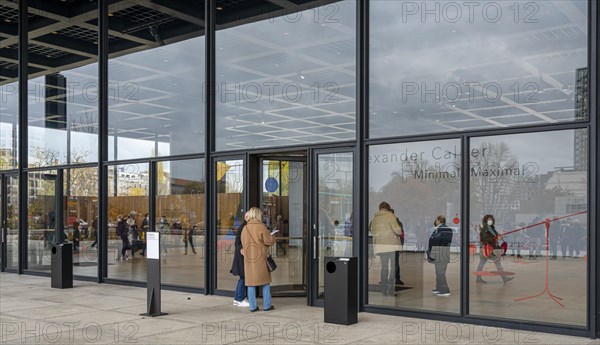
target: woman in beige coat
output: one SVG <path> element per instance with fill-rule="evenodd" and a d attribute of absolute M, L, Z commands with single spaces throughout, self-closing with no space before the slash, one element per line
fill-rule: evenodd
<path fill-rule="evenodd" d="M 259 208 L 253 207 L 248 212 L 248 222 L 241 236 L 242 246 L 242 254 L 244 257 L 244 268 L 245 284 L 248 288 L 248 298 L 250 311 L 255 313 L 258 309 L 256 298 L 256 287 L 262 286 L 263 300 L 263 309 L 266 311 L 275 309 L 271 304 L 271 295 L 270 291 L 271 273 L 267 267 L 268 248 L 275 243 L 275 239 L 268 230 L 265 224 L 261 221 L 263 214 Z"/>
<path fill-rule="evenodd" d="M 374 253 L 380 257 L 381 261 L 381 292 L 385 295 L 395 296 L 395 271 L 389 267 L 393 264 L 394 253 L 402 249 L 400 236 L 402 232 L 401 226 L 398 222 L 396 217 L 391 211 L 390 205 L 386 202 L 382 202 L 379 206 L 379 212 L 376 213 L 370 225 L 370 229 L 373 235 Z"/>

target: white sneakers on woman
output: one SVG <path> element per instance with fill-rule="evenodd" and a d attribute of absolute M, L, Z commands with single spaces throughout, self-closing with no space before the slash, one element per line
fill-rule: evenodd
<path fill-rule="evenodd" d="M 245 307 L 249 307 L 249 303 L 247 298 L 242 301 L 238 301 L 234 299 L 233 300 L 233 306 Z"/>

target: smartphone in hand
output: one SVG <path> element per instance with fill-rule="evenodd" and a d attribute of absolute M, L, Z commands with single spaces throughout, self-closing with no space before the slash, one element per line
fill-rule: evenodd
<path fill-rule="evenodd" d="M 272 231 L 271 234 L 272 235 L 276 234 L 276 233 L 280 231 L 277 229 L 276 229 Z"/>

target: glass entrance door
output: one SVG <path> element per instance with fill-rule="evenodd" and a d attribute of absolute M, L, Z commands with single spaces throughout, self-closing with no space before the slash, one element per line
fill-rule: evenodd
<path fill-rule="evenodd" d="M 47 171 L 28 172 L 28 193 L 29 197 L 28 204 L 27 241 L 27 261 L 23 269 L 50 272 L 51 251 L 52 245 L 58 242 L 62 242 L 65 238 L 71 240 L 75 239 L 72 229 L 66 229 L 62 228 L 63 220 L 62 208 L 57 201 L 61 199 L 60 203 L 62 204 L 62 178 L 58 179 L 58 174 L 57 170 L 51 170 Z M 57 228 L 66 232 L 56 231 Z M 57 238 L 57 234 L 62 238 Z M 74 247 L 74 251 L 78 248 Z"/>
<path fill-rule="evenodd" d="M 278 269 L 272 273 L 272 291 L 274 295 L 299 296 L 306 296 L 307 288 L 307 280 L 306 245 L 307 239 L 306 194 L 306 156 L 290 158 L 262 158 L 259 163 L 261 187 L 260 206 L 264 215 L 264 220 L 270 230 L 280 230 L 276 235 L 276 244 L 271 247 L 271 254 L 277 262 Z"/>
<path fill-rule="evenodd" d="M 312 262 L 315 280 L 313 302 L 324 299 L 324 275 L 323 270 L 325 257 L 332 256 L 352 256 L 353 222 L 353 152 L 345 152 L 317 151 L 314 157 L 316 175 L 313 180 L 314 189 L 312 234 L 313 245 Z"/>
<path fill-rule="evenodd" d="M 0 267 L 4 272 L 4 269 L 18 269 L 18 190 L 18 178 L 16 174 L 0 175 L 0 223 L 1 227 L 0 240 Z"/>

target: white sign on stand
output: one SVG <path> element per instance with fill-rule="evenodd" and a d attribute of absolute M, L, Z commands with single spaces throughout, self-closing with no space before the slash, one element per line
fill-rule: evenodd
<path fill-rule="evenodd" d="M 160 259 L 160 239 L 159 241 L 160 233 L 158 232 L 147 232 L 146 234 L 147 244 L 146 242 L 147 248 L 146 247 L 147 258 L 150 259 Z"/>

